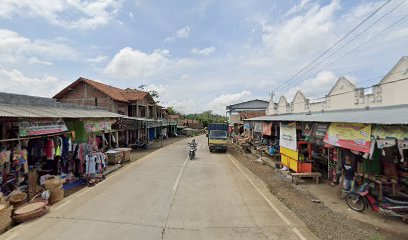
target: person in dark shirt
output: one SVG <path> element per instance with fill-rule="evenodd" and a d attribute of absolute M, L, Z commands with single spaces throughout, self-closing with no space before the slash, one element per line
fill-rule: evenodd
<path fill-rule="evenodd" d="M 355 170 L 352 164 L 351 159 L 349 155 L 346 155 L 345 158 L 345 162 L 344 165 L 343 163 L 342 174 L 344 178 L 344 182 L 343 187 L 348 191 L 350 191 L 352 187 L 352 183 L 354 180 L 354 176 Z"/>

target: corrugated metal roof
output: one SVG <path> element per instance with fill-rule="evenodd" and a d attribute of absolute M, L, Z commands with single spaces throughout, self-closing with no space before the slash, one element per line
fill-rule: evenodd
<path fill-rule="evenodd" d="M 16 117 L 39 118 L 113 118 L 124 117 L 118 114 L 99 109 L 89 109 L 70 107 L 63 107 L 41 106 L 13 105 L 4 104 L 0 104 L 0 117 Z"/>
<path fill-rule="evenodd" d="M 258 117 L 244 120 L 247 121 L 292 121 L 315 122 L 337 122 L 356 123 L 379 124 L 408 124 L 408 105 L 399 105 L 399 106 L 371 108 L 369 109 L 343 110 L 327 112 L 320 112 L 308 114 L 299 114 L 277 115 Z"/>

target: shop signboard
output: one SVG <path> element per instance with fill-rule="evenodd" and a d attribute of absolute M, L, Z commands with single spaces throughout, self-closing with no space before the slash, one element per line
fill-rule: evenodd
<path fill-rule="evenodd" d="M 88 121 L 84 121 L 84 127 L 86 132 L 89 133 L 99 132 L 106 131 L 110 131 L 112 123 L 109 121 L 100 121 L 86 120 Z"/>
<path fill-rule="evenodd" d="M 392 126 L 375 125 L 372 129 L 371 135 L 373 138 L 384 139 L 388 137 L 389 138 L 395 138 L 401 140 L 407 139 L 408 137 L 408 126 Z"/>
<path fill-rule="evenodd" d="M 68 130 L 63 120 L 61 119 L 58 119 L 54 120 L 26 120 L 19 122 L 19 136 L 22 137 L 52 134 L 64 132 Z"/>
<path fill-rule="evenodd" d="M 296 129 L 296 123 L 285 124 L 281 123 L 280 124 L 280 146 L 283 147 L 296 151 L 297 149 Z"/>
<path fill-rule="evenodd" d="M 370 148 L 371 125 L 352 123 L 332 123 L 329 128 L 325 137 L 324 142 L 332 145 L 357 151 L 364 152 L 369 152 Z"/>

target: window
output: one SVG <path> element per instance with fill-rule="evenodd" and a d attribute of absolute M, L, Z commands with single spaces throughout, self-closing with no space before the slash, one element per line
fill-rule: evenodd
<path fill-rule="evenodd" d="M 97 98 L 93 99 L 95 100 L 95 106 L 98 106 L 98 99 Z"/>

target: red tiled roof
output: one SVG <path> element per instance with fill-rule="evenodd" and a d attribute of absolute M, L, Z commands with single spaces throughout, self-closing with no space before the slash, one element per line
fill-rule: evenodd
<path fill-rule="evenodd" d="M 122 96 L 129 101 L 134 101 L 142 99 L 147 95 L 150 93 L 146 92 L 145 92 L 137 90 L 126 90 L 121 92 Z"/>
<path fill-rule="evenodd" d="M 52 98 L 58 99 L 62 98 L 68 91 L 76 86 L 81 82 L 83 82 L 95 88 L 109 96 L 113 99 L 117 101 L 126 102 L 134 101 L 142 99 L 147 95 L 151 95 L 147 92 L 137 90 L 129 89 L 124 90 L 119 88 L 108 85 L 95 81 L 81 77 L 80 78 L 58 93 Z"/>

